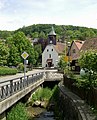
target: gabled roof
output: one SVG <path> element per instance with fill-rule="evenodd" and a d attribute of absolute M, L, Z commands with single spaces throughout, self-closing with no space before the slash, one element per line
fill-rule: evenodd
<path fill-rule="evenodd" d="M 79 50 L 80 50 L 84 43 L 84 41 L 78 40 L 74 40 L 74 42 Z"/>
<path fill-rule="evenodd" d="M 50 33 L 48 34 L 51 35 L 56 35 L 56 34 L 54 30 L 53 26 L 52 25 L 52 29 Z"/>
<path fill-rule="evenodd" d="M 69 50 L 68 48 L 68 52 L 67 55 L 70 55 L 72 58 L 72 60 L 77 60 L 78 59 L 80 54 L 79 53 L 79 52 L 82 47 L 84 43 L 84 41 L 79 40 L 75 40 L 73 41 L 72 42 L 70 48 Z M 73 52 L 74 48 L 76 52 Z"/>
<path fill-rule="evenodd" d="M 56 45 L 53 45 L 58 54 L 62 54 L 65 48 L 66 47 L 64 43 L 59 42 L 58 41 Z"/>
<path fill-rule="evenodd" d="M 55 50 L 58 54 L 62 54 L 63 53 L 65 48 L 65 44 L 60 42 L 56 42 L 58 43 L 55 45 L 51 44 L 47 45 L 45 49 L 47 49 L 48 46 L 53 46 Z M 44 49 L 43 53 L 45 51 Z"/>
<path fill-rule="evenodd" d="M 97 38 L 90 38 L 92 39 L 87 39 L 84 43 L 81 49 L 81 50 L 85 51 L 90 49 L 97 50 Z"/>

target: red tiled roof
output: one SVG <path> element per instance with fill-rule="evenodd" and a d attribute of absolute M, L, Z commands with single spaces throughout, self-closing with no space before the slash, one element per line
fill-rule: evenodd
<path fill-rule="evenodd" d="M 57 45 L 54 45 L 54 47 L 58 53 L 58 54 L 62 54 L 65 48 L 65 44 L 60 42 L 57 42 Z"/>
<path fill-rule="evenodd" d="M 81 49 L 81 50 L 85 51 L 90 49 L 97 50 L 97 38 L 90 38 L 92 39 L 87 39 L 84 43 Z"/>
<path fill-rule="evenodd" d="M 74 41 L 79 50 L 80 50 L 84 43 L 85 42 L 80 40 L 76 40 Z"/>

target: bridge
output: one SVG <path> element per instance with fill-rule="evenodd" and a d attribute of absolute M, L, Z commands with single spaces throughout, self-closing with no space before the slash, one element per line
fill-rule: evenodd
<path fill-rule="evenodd" d="M 24 80 L 24 76 L 22 77 L 20 77 L 9 80 L 0 81 L 0 114 L 2 118 L 2 115 L 5 116 L 4 113 L 6 110 L 22 98 L 35 89 L 39 86 L 45 82 L 43 81 L 57 81 L 62 80 L 63 76 L 64 75 L 59 73 L 52 71 L 54 72 L 50 71 L 46 71 L 44 72 L 40 72 L 32 74 L 26 76 Z"/>
<path fill-rule="evenodd" d="M 41 72 L 38 72 L 31 74 L 26 75 L 25 79 L 24 80 L 24 76 L 16 77 L 18 78 L 0 80 L 0 120 L 6 120 L 6 110 L 16 103 L 21 99 L 30 93 L 34 92 L 37 88 L 45 82 L 48 81 L 52 82 L 53 81 L 58 81 L 63 79 L 63 74 L 53 71 L 42 71 L 41 69 Z M 70 116 L 70 120 L 72 117 L 72 120 L 95 120 L 96 116 L 92 116 L 92 115 L 88 109 L 87 105 L 85 104 L 83 100 L 82 100 L 71 92 L 66 89 L 63 85 L 59 84 L 60 93 L 59 98 L 59 106 L 61 106 L 61 110 L 59 110 L 63 112 L 66 117 Z"/>

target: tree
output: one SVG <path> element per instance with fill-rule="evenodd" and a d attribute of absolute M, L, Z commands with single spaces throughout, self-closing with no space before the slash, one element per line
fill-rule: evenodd
<path fill-rule="evenodd" d="M 59 69 L 63 72 L 64 72 L 64 71 L 67 66 L 67 64 L 64 59 L 65 58 L 64 54 L 60 59 L 60 60 L 58 64 Z"/>
<path fill-rule="evenodd" d="M 81 57 L 80 55 L 79 63 L 82 68 L 86 70 L 87 70 L 86 78 L 87 77 L 89 81 L 89 86 L 91 87 L 95 85 L 95 81 L 97 76 L 97 51 L 95 50 L 96 51 L 92 50 L 87 50 L 89 51 L 82 52 Z"/>
<path fill-rule="evenodd" d="M 38 38 L 38 32 L 33 32 L 31 35 L 33 39 L 36 38 Z"/>
<path fill-rule="evenodd" d="M 45 39 L 46 37 L 45 33 L 42 31 L 41 31 L 39 35 L 39 38 L 41 38 Z"/>
<path fill-rule="evenodd" d="M 7 45 L 5 43 L 1 42 L 0 43 L 0 65 L 7 65 L 7 59 L 9 55 L 9 49 Z"/>
<path fill-rule="evenodd" d="M 8 62 L 7 62 L 9 66 L 17 66 L 21 61 L 21 55 L 20 57 L 19 52 L 17 48 L 17 46 L 16 48 L 14 44 L 11 44 L 9 52 L 10 53 L 8 58 Z"/>
<path fill-rule="evenodd" d="M 31 43 L 27 38 L 23 32 L 18 32 L 16 33 L 11 37 L 8 39 L 7 38 L 7 43 L 10 49 L 10 54 L 8 63 L 9 61 L 10 65 L 16 65 L 21 62 L 23 62 L 23 60 L 21 56 L 21 54 L 25 51 L 29 54 L 28 61 L 29 59 L 29 64 L 32 63 L 30 64 L 35 64 L 36 63 L 35 56 L 35 52 L 33 46 L 32 47 Z"/>
<path fill-rule="evenodd" d="M 36 63 L 38 65 L 41 61 L 42 49 L 41 44 L 38 44 L 34 46 L 35 56 L 36 61 L 37 59 Z"/>

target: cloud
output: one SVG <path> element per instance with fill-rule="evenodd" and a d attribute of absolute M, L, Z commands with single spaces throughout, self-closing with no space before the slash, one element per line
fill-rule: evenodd
<path fill-rule="evenodd" d="M 0 29 L 4 29 L 13 30 L 17 29 L 20 27 L 29 25 L 42 23 L 55 24 L 65 24 L 77 25 L 93 27 L 97 28 L 97 22 L 96 24 L 97 16 L 97 1 L 95 0 L 57 0 L 15 0 L 0 0 L 0 23 L 3 23 L 1 24 L 0 25 Z"/>

